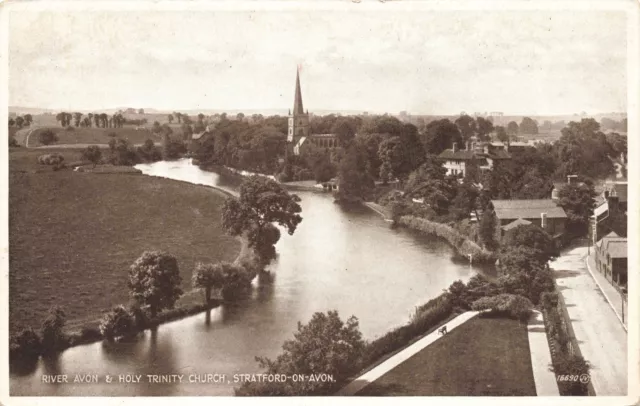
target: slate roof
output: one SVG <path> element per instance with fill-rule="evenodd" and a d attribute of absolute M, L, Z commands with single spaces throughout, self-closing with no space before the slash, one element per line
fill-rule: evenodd
<path fill-rule="evenodd" d="M 336 134 L 329 133 L 326 133 L 322 134 L 311 134 L 311 137 L 314 138 L 331 138 L 336 137 Z"/>
<path fill-rule="evenodd" d="M 627 242 L 626 238 L 625 240 L 619 240 L 615 239 L 617 240 L 608 241 L 605 246 L 605 249 L 609 255 L 613 258 L 628 258 Z"/>
<path fill-rule="evenodd" d="M 565 211 L 551 199 L 532 199 L 530 200 L 491 200 L 497 217 L 502 220 L 517 219 L 527 219 L 540 218 L 541 213 L 546 213 L 547 218 L 567 218 Z"/>
<path fill-rule="evenodd" d="M 521 218 L 518 218 L 518 219 L 506 225 L 501 227 L 503 230 L 508 231 L 522 225 L 529 225 L 533 224 L 529 221 L 525 220 Z"/>
<path fill-rule="evenodd" d="M 439 154 L 438 158 L 442 159 L 453 160 L 468 160 L 479 159 L 478 154 L 473 151 L 467 150 L 458 150 L 454 153 L 452 149 L 448 149 Z"/>

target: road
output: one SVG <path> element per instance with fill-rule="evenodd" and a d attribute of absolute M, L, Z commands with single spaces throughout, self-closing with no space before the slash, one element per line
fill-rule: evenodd
<path fill-rule="evenodd" d="M 558 287 L 565 301 L 579 347 L 584 358 L 591 363 L 590 378 L 597 396 L 622 396 L 627 394 L 627 335 L 617 317 L 587 269 L 585 259 L 587 252 L 587 247 L 579 247 L 567 250 L 557 260 L 550 262 L 550 267 L 554 270 Z"/>

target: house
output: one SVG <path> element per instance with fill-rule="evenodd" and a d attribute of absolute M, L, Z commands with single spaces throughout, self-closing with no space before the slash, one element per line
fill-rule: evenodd
<path fill-rule="evenodd" d="M 477 143 L 470 140 L 464 150 L 459 150 L 457 143 L 453 143 L 453 147 L 442 152 L 438 157 L 443 163 L 443 167 L 447 170 L 446 175 L 458 175 L 465 176 L 470 166 L 474 165 L 481 170 L 494 170 L 500 162 L 512 159 L 511 156 L 505 149 L 491 147 L 490 143 Z"/>
<path fill-rule="evenodd" d="M 598 271 L 604 275 L 607 280 L 615 286 L 627 288 L 627 280 L 628 256 L 627 238 L 618 236 L 615 232 L 611 232 L 595 244 L 595 251 L 596 267 Z"/>
<path fill-rule="evenodd" d="M 564 234 L 567 218 L 567 216 L 563 208 L 559 206 L 551 199 L 534 199 L 530 200 L 491 200 L 497 220 L 497 229 L 496 233 L 501 236 L 507 231 L 520 225 L 533 224 L 542 228 L 550 234 L 554 239 L 558 239 Z"/>

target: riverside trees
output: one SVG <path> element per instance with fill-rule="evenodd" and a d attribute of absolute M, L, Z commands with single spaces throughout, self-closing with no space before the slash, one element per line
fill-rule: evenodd
<path fill-rule="evenodd" d="M 180 286 L 182 279 L 180 275 L 176 258 L 170 255 L 160 251 L 145 251 L 132 265 L 129 272 L 129 280 L 128 284 L 132 298 L 141 305 L 146 305 L 152 318 L 161 310 L 173 308 L 176 302 L 183 292 Z"/>
<path fill-rule="evenodd" d="M 249 247 L 254 249 L 261 264 L 265 265 L 275 258 L 275 243 L 280 239 L 280 231 L 272 224 L 275 223 L 282 227 L 291 235 L 295 232 L 297 226 L 302 220 L 300 203 L 300 198 L 294 194 L 290 194 L 278 183 L 265 177 L 253 176 L 243 182 L 240 188 L 240 195 L 238 199 L 232 198 L 227 199 L 223 207 L 222 221 L 224 230 L 232 236 L 245 235 L 248 241 Z"/>

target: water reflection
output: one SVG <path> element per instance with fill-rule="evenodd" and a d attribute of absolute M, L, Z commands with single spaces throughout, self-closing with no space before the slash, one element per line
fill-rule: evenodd
<path fill-rule="evenodd" d="M 266 273 L 257 277 L 249 297 L 182 320 L 162 325 L 130 342 L 87 345 L 68 349 L 55 360 L 39 360 L 35 367 L 22 375 L 12 369 L 10 390 L 13 395 L 101 395 L 122 396 L 145 395 L 233 395 L 233 384 L 115 384 L 53 386 L 41 383 L 41 375 L 53 370 L 64 374 L 91 373 L 103 375 L 136 374 L 227 374 L 259 372 L 255 356 L 276 357 L 284 341 L 293 337 L 298 321 L 307 322 L 315 311 L 337 310 L 342 318 L 354 315 L 359 318 L 361 331 L 366 339 L 372 339 L 406 322 L 414 308 L 439 294 L 458 278 L 465 281 L 482 269 L 452 260 L 453 251 L 444 241 L 415 234 L 403 229 L 393 229 L 376 214 L 364 207 L 345 207 L 334 204 L 330 195 L 300 192 L 303 220 L 293 237 L 284 232 L 276 247 L 279 256 Z M 238 180 L 208 172 L 201 171 L 186 160 L 138 166 L 147 174 L 208 185 L 219 185 L 233 192 Z"/>

